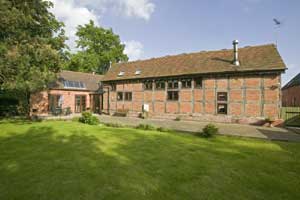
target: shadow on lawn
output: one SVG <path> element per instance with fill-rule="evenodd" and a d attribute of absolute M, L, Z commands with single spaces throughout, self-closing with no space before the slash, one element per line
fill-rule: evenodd
<path fill-rule="evenodd" d="M 277 131 L 279 130 L 274 130 L 271 128 L 269 129 L 257 128 L 258 131 L 267 137 L 267 139 L 271 140 L 284 141 L 296 142 L 300 142 L 300 135 L 297 134 L 293 132 L 288 130 L 288 129 Z"/>
<path fill-rule="evenodd" d="M 0 199 L 32 199 L 101 199 L 105 198 L 108 199 L 116 195 L 120 196 L 119 190 L 112 190 L 120 184 L 119 177 L 122 175 L 118 169 L 121 164 L 113 157 L 103 153 L 98 146 L 101 142 L 95 136 L 87 136 L 85 132 L 80 131 L 80 133 L 67 136 L 56 134 L 56 130 L 47 126 L 40 127 L 32 127 L 24 134 L 11 133 L 9 137 L 0 137 Z"/>
<path fill-rule="evenodd" d="M 12 133 L 7 137 L 0 137 L 0 199 L 68 199 L 72 200 L 81 199 L 91 200 L 96 199 L 196 199 L 200 197 L 215 199 L 240 199 L 233 197 L 246 196 L 255 198 L 258 193 L 262 195 L 262 199 L 279 199 L 289 192 L 291 196 L 296 195 L 288 190 L 284 184 L 284 177 L 281 179 L 282 183 L 273 183 L 274 166 L 280 166 L 274 158 L 283 157 L 284 153 L 279 149 L 259 149 L 253 150 L 253 147 L 240 145 L 216 139 L 205 140 L 190 136 L 183 136 L 174 134 L 147 132 L 130 129 L 119 129 L 103 128 L 96 134 L 91 135 L 82 129 L 74 130 L 71 135 L 63 134 L 58 134 L 56 129 L 48 126 L 33 126 L 24 134 Z M 118 139 L 110 144 L 106 142 L 114 137 Z M 259 175 L 264 187 L 256 180 Z M 283 173 L 278 169 L 276 173 Z"/>

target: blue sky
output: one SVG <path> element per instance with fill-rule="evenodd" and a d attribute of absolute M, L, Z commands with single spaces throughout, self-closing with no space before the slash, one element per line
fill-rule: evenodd
<path fill-rule="evenodd" d="M 111 27 L 116 34 L 120 35 L 121 40 L 126 44 L 126 52 L 132 60 L 199 51 L 232 48 L 232 40 L 237 38 L 240 42 L 240 46 L 246 46 L 275 43 L 276 37 L 276 30 L 278 35 L 278 49 L 284 61 L 289 69 L 283 76 L 284 83 L 295 75 L 300 72 L 300 0 L 50 0 L 55 4 L 52 10 L 57 18 L 66 23 L 66 32 L 70 39 L 67 43 L 74 49 L 75 32 L 77 25 L 87 23 L 89 19 L 95 20 L 96 24 L 107 28 Z M 281 28 L 276 29 L 272 19 L 276 18 L 282 22 Z"/>

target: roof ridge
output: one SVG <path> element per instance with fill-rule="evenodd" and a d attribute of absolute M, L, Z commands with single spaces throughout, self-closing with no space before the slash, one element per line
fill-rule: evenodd
<path fill-rule="evenodd" d="M 84 72 L 75 71 L 67 70 L 61 70 L 61 72 L 65 72 L 78 73 L 88 75 L 93 75 L 96 76 L 94 75 L 99 76 L 105 76 L 102 74 L 95 74 Z"/>
<path fill-rule="evenodd" d="M 232 51 L 232 49 L 219 49 L 217 50 L 203 50 L 195 52 L 185 53 L 176 54 L 172 55 L 167 55 L 159 57 L 155 57 L 141 60 L 129 61 L 130 62 L 115 63 L 115 65 L 120 65 L 125 63 L 126 64 L 131 64 L 141 62 L 147 61 L 160 59 L 173 57 L 180 56 L 185 56 L 203 53 L 212 53 L 217 52 Z M 242 49 L 254 48 L 268 46 L 272 46 L 276 48 L 276 45 L 272 43 L 266 43 L 268 44 L 264 44 L 252 46 L 244 46 L 239 48 L 239 50 Z"/>

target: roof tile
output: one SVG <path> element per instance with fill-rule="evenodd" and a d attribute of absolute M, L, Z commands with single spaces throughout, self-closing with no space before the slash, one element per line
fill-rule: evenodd
<path fill-rule="evenodd" d="M 239 48 L 239 56 L 240 66 L 236 66 L 232 64 L 233 56 L 233 50 L 202 51 L 201 52 L 162 57 L 145 60 L 114 64 L 104 76 L 102 80 L 104 81 L 123 80 L 156 77 L 163 77 L 196 74 L 235 72 L 260 71 L 279 70 L 285 70 L 286 67 L 281 57 L 273 43 L 268 45 L 265 45 L 249 47 Z M 122 77 L 117 75 L 122 71 L 126 72 Z M 138 75 L 134 74 L 138 70 L 142 72 Z"/>

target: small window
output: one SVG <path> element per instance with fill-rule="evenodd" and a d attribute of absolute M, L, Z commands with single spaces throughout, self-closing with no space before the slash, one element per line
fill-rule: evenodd
<path fill-rule="evenodd" d="M 227 95 L 228 97 L 227 92 L 218 92 L 217 95 L 217 113 L 220 114 L 227 114 L 227 99 L 228 101 Z"/>
<path fill-rule="evenodd" d="M 114 83 L 112 84 L 111 85 L 111 91 L 116 91 L 116 84 Z"/>
<path fill-rule="evenodd" d="M 202 88 L 202 78 L 198 78 L 194 79 L 194 84 L 195 88 Z"/>
<path fill-rule="evenodd" d="M 132 92 L 125 92 L 125 101 L 132 101 Z"/>
<path fill-rule="evenodd" d="M 180 98 L 179 97 L 178 91 L 168 91 L 168 93 L 167 100 L 172 101 L 176 101 Z"/>
<path fill-rule="evenodd" d="M 217 101 L 227 101 L 227 92 L 218 92 L 217 95 Z"/>
<path fill-rule="evenodd" d="M 152 90 L 152 81 L 147 81 L 145 82 L 144 83 L 144 90 Z"/>
<path fill-rule="evenodd" d="M 192 83 L 191 79 L 183 79 L 182 81 L 181 79 L 182 87 L 183 88 L 191 88 L 192 84 Z"/>
<path fill-rule="evenodd" d="M 123 92 L 118 92 L 117 95 L 117 101 L 122 101 L 123 99 Z"/>
<path fill-rule="evenodd" d="M 165 81 L 159 80 L 155 82 L 155 88 L 158 90 L 164 90 L 165 88 Z"/>
<path fill-rule="evenodd" d="M 227 114 L 227 104 L 223 103 L 218 103 L 217 108 L 218 115 L 219 114 Z"/>
<path fill-rule="evenodd" d="M 178 89 L 178 81 L 176 80 L 172 80 L 168 81 L 168 89 Z"/>

